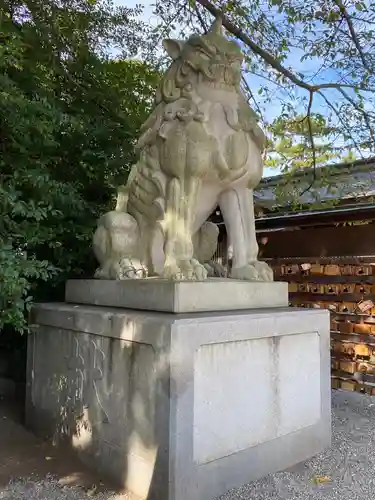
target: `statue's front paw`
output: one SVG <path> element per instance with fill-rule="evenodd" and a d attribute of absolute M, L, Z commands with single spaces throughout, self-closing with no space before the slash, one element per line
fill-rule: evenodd
<path fill-rule="evenodd" d="M 253 281 L 269 282 L 273 281 L 273 272 L 269 265 L 264 262 L 257 261 L 250 263 L 243 267 L 239 268 L 232 268 L 230 277 L 234 279 Z"/>
<path fill-rule="evenodd" d="M 208 274 L 204 266 L 194 259 L 188 259 L 179 261 L 171 265 L 166 265 L 162 276 L 163 278 L 172 280 L 191 281 L 202 281 L 206 279 Z"/>
<path fill-rule="evenodd" d="M 147 271 L 138 259 L 123 258 L 116 260 L 107 261 L 103 267 L 98 269 L 95 274 L 95 278 L 100 279 L 118 280 L 133 279 L 141 279 L 147 277 Z"/>

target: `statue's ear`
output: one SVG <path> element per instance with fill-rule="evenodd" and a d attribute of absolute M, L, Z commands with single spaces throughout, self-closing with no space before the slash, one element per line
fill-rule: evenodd
<path fill-rule="evenodd" d="M 166 51 L 170 57 L 174 60 L 177 60 L 180 56 L 184 43 L 182 41 L 174 39 L 165 39 L 163 42 L 163 46 Z"/>

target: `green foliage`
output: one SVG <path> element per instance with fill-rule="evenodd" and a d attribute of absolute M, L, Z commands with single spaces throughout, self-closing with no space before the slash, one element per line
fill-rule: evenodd
<path fill-rule="evenodd" d="M 1 331 L 6 325 L 11 325 L 18 331 L 22 332 L 24 327 L 24 309 L 28 310 L 31 303 L 32 296 L 30 294 L 33 280 L 46 280 L 52 277 L 57 270 L 46 261 L 37 260 L 34 256 L 28 257 L 26 252 L 15 249 L 10 245 L 3 244 L 0 248 L 0 305 L 1 309 L 0 322 L 0 327 Z"/>
<path fill-rule="evenodd" d="M 288 174 L 292 174 L 301 169 L 319 167 L 324 166 L 337 161 L 342 162 L 351 161 L 355 160 L 355 155 L 350 151 L 348 152 L 346 145 L 339 145 L 337 142 L 338 131 L 336 127 L 328 125 L 325 117 L 319 114 L 313 114 L 310 118 L 310 124 L 307 116 L 298 115 L 292 118 L 277 117 L 269 127 L 269 131 L 271 135 L 268 146 L 268 155 L 265 163 L 268 167 L 280 169 L 282 173 Z M 313 136 L 313 146 L 311 142 Z"/>
<path fill-rule="evenodd" d="M 25 312 L 31 299 L 51 299 L 61 296 L 61 286 L 68 277 L 91 275 L 96 264 L 90 250 L 92 233 L 98 216 L 113 205 L 114 185 L 125 180 L 134 158 L 134 144 L 140 125 L 148 114 L 152 92 L 157 80 L 157 72 L 145 63 L 134 60 L 111 60 L 105 54 L 103 48 L 121 34 L 122 43 L 129 47 L 140 42 L 136 22 L 131 19 L 131 11 L 117 13 L 109 4 L 99 1 L 79 0 L 41 1 L 3 1 L 0 17 L 0 329 L 7 325 L 21 331 L 25 328 Z"/>
<path fill-rule="evenodd" d="M 340 200 L 336 184 L 336 178 L 331 176 L 330 169 L 318 167 L 326 167 L 331 164 L 340 163 L 350 163 L 356 159 L 355 154 L 347 148 L 345 144 L 340 146 L 337 142 L 338 131 L 335 127 L 328 124 L 324 116 L 314 113 L 310 118 L 310 124 L 307 116 L 298 115 L 293 118 L 280 117 L 274 120 L 269 129 L 271 136 L 268 145 L 268 153 L 265 163 L 267 167 L 280 169 L 284 176 L 283 181 L 275 188 L 276 204 L 294 209 L 301 209 L 301 195 L 305 190 L 307 185 L 311 184 L 309 188 L 310 200 L 314 200 L 312 208 L 321 208 L 321 201 L 319 197 L 319 192 L 323 187 L 326 192 L 337 193 L 337 198 L 333 197 L 330 204 L 334 205 Z M 295 174 L 306 169 L 306 175 L 305 184 L 300 185 L 300 179 L 295 179 Z M 326 200 L 323 205 L 327 206 L 328 202 Z M 311 141 L 313 136 L 313 148 Z"/>

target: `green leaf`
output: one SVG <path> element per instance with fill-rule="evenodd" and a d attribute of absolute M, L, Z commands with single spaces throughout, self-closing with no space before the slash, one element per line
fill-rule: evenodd
<path fill-rule="evenodd" d="M 105 51 L 108 46 L 120 44 L 125 54 L 134 54 L 139 49 L 148 50 L 152 35 L 137 18 L 140 9 L 116 9 L 107 1 L 75 0 L 71 2 L 48 0 L 27 1 L 23 3 L 29 10 L 31 21 L 12 15 L 17 1 L 4 0 L 1 7 L 0 84 L 0 174 L 0 330 L 9 327 L 21 332 L 27 329 L 27 313 L 33 300 L 63 299 L 63 285 L 67 277 L 92 276 L 97 265 L 91 251 L 91 240 L 97 218 L 113 206 L 113 186 L 125 181 L 135 157 L 134 146 L 141 125 L 148 115 L 159 74 L 152 65 L 140 60 L 108 58 Z"/>

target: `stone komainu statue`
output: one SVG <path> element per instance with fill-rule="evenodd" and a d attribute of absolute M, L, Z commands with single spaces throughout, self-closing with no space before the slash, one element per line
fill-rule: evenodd
<path fill-rule="evenodd" d="M 243 55 L 237 44 L 227 39 L 222 33 L 221 20 L 217 19 L 207 34 L 191 36 L 187 41 L 165 39 L 164 46 L 172 61 L 157 90 L 154 110 L 142 127 L 137 147 L 140 152 L 139 161 L 132 169 L 126 185 L 119 190 L 116 210 L 105 214 L 99 221 L 94 237 L 94 251 L 100 265 L 95 277 L 109 279 L 119 279 L 154 276 L 170 279 L 201 280 L 206 278 L 209 268 L 205 265 L 217 249 L 218 227 L 206 221 L 216 206 L 220 205 L 233 253 L 232 278 L 259 281 L 273 281 L 272 271 L 266 263 L 257 261 L 258 249 L 255 232 L 253 190 L 261 180 L 263 169 L 262 153 L 265 145 L 265 135 L 258 126 L 256 117 L 240 90 L 241 68 Z"/>

